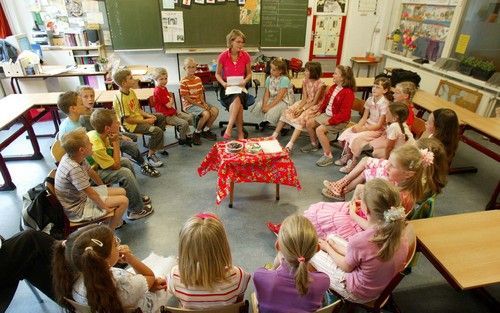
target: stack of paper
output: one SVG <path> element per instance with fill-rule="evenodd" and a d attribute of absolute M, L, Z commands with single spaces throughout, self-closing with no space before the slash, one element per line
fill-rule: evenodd
<path fill-rule="evenodd" d="M 260 141 L 259 144 L 261 147 L 264 153 L 268 154 L 282 152 L 282 148 L 280 144 L 277 140 L 269 140 L 265 141 Z"/>

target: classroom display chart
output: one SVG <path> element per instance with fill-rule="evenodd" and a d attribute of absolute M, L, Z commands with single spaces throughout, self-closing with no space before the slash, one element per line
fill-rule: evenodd
<path fill-rule="evenodd" d="M 261 27 L 261 47 L 304 47 L 305 43 L 305 37 L 307 17 L 307 1 L 301 0 L 262 0 Z"/>
<path fill-rule="evenodd" d="M 342 17 L 340 16 L 336 16 L 318 15 L 316 18 L 315 32 L 313 54 L 316 56 L 336 56 L 338 52 L 338 47 L 340 36 Z"/>
<path fill-rule="evenodd" d="M 409 30 L 411 34 L 420 37 L 424 37 L 436 40 L 444 41 L 448 35 L 449 29 L 455 8 L 454 6 L 424 5 L 418 4 L 404 4 L 401 16 L 399 29 L 402 31 Z"/>

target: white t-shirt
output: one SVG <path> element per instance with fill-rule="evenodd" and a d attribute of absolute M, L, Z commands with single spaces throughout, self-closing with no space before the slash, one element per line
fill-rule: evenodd
<path fill-rule="evenodd" d="M 396 140 L 396 142 L 394 148 L 396 148 L 406 143 L 409 143 L 414 144 L 415 142 L 413 135 L 410 130 L 407 124 L 403 122 L 404 133 L 402 132 L 398 122 L 392 122 L 386 130 L 388 140 Z M 408 136 L 408 140 L 406 142 L 404 134 Z"/>
<path fill-rule="evenodd" d="M 366 123 L 369 125 L 374 125 L 378 123 L 381 116 L 386 114 L 389 103 L 389 101 L 383 96 L 376 102 L 374 102 L 374 98 L 372 97 L 368 98 L 365 103 L 364 108 L 368 110 L 369 110 L 369 116 Z"/>

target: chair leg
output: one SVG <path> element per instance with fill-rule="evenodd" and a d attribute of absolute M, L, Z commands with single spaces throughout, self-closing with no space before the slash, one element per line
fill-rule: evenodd
<path fill-rule="evenodd" d="M 37 289 L 32 285 L 31 284 L 29 281 L 25 280 L 25 281 L 27 285 L 31 290 L 35 296 L 38 302 L 40 303 L 44 303 L 44 301 L 41 297 Z"/>

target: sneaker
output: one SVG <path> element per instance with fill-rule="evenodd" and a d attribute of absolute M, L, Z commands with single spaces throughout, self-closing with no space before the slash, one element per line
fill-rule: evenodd
<path fill-rule="evenodd" d="M 339 169 L 340 172 L 343 173 L 347 174 L 351 172 L 356 165 L 358 163 L 352 160 L 350 160 L 346 163 L 348 164 L 344 166 Z"/>
<path fill-rule="evenodd" d="M 319 145 L 314 145 L 311 143 L 310 143 L 305 146 L 304 146 L 300 149 L 302 153 L 314 152 L 319 150 Z"/>
<path fill-rule="evenodd" d="M 201 133 L 197 133 L 195 132 L 192 137 L 193 137 L 192 141 L 194 145 L 201 145 Z"/>
<path fill-rule="evenodd" d="M 158 153 L 162 154 L 161 155 L 165 156 L 169 156 L 169 152 L 165 149 L 164 149 Z"/>
<path fill-rule="evenodd" d="M 321 167 L 325 167 L 333 164 L 333 156 L 330 157 L 323 155 L 316 163 L 317 166 Z"/>
<path fill-rule="evenodd" d="M 340 159 L 335 161 L 334 164 L 338 166 L 342 166 L 346 165 L 351 158 L 352 158 L 352 154 L 350 153 L 346 153 L 342 155 Z"/>
<path fill-rule="evenodd" d="M 144 206 L 144 207 L 141 211 L 137 212 L 132 212 L 127 214 L 129 220 L 135 220 L 143 218 L 153 213 L 154 211 L 151 205 L 149 204 L 145 205 Z"/>
<path fill-rule="evenodd" d="M 205 131 L 201 132 L 201 137 L 205 138 L 209 140 L 214 141 L 217 139 L 217 135 L 209 130 L 207 131 Z"/>
<path fill-rule="evenodd" d="M 186 139 L 179 139 L 178 142 L 179 145 L 185 145 L 191 147 L 192 147 L 192 143 L 190 138 L 186 137 Z"/>
<path fill-rule="evenodd" d="M 142 166 L 141 167 L 141 173 L 148 176 L 153 177 L 158 177 L 161 175 L 159 171 L 158 171 L 153 167 L 149 164 L 147 163 Z"/>
<path fill-rule="evenodd" d="M 155 167 L 159 167 L 163 166 L 163 162 L 160 160 L 158 158 L 155 154 L 152 155 L 147 157 L 147 160 L 150 166 Z"/>

